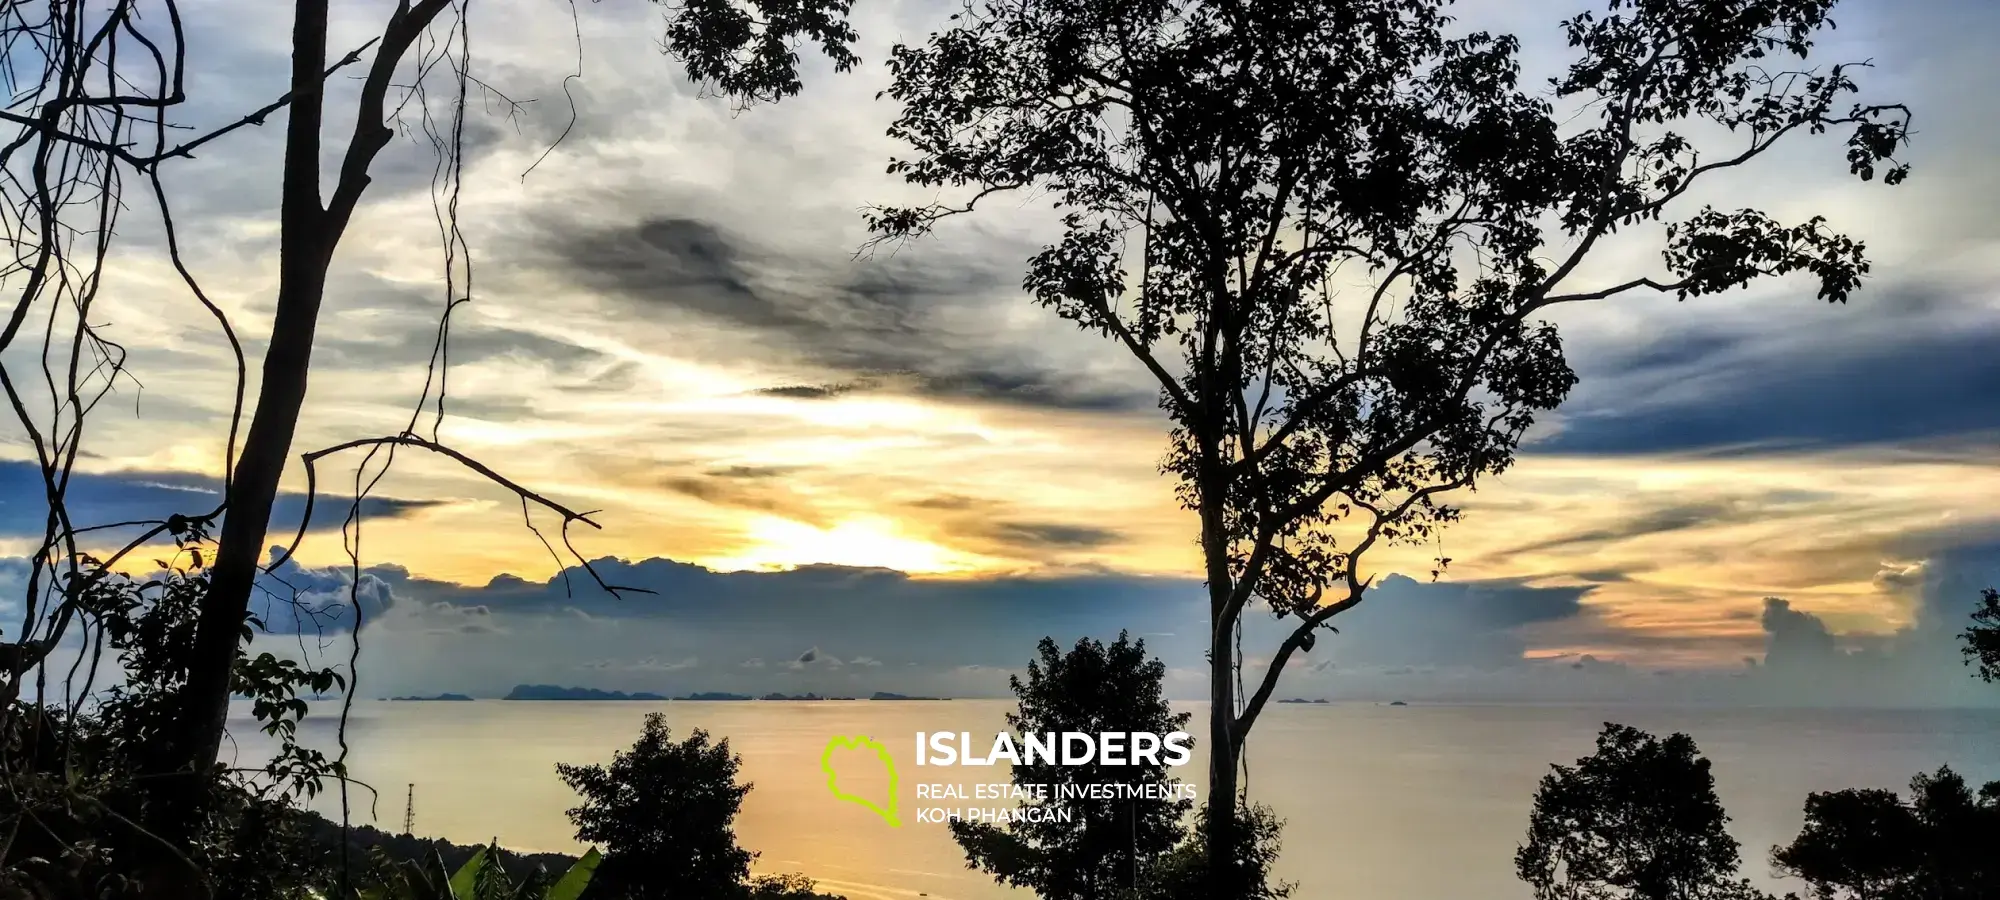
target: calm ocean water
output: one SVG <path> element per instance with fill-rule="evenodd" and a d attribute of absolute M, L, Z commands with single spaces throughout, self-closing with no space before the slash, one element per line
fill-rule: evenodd
<path fill-rule="evenodd" d="M 2000 712 L 1711 709 L 1629 707 L 1289 705 L 1272 706 L 1251 738 L 1250 793 L 1286 820 L 1280 874 L 1300 884 L 1299 897 L 1363 900 L 1521 900 L 1528 895 L 1511 868 L 1537 781 L 1550 764 L 1587 755 L 1600 723 L 1613 720 L 1655 732 L 1688 732 L 1711 760 L 1735 836 L 1744 844 L 1745 874 L 1771 888 L 1786 886 L 1769 875 L 1768 849 L 1795 836 L 1807 792 L 1852 787 L 1902 788 L 1913 774 L 1948 764 L 1975 781 L 2000 779 Z M 578 850 L 564 812 L 576 799 L 555 774 L 556 762 L 604 762 L 635 739 L 646 711 L 663 711 L 677 737 L 696 727 L 729 739 L 754 787 L 737 822 L 740 842 L 759 853 L 757 871 L 802 871 L 849 898 L 979 900 L 1028 897 L 968 870 L 943 825 L 914 822 L 918 806 L 1005 807 L 1002 801 L 918 801 L 917 783 L 1005 782 L 1005 768 L 915 768 L 911 742 L 918 731 L 995 732 L 1011 702 L 479 702 L 358 702 L 348 733 L 353 773 L 382 792 L 371 817 L 367 793 L 355 792 L 353 820 L 399 830 L 407 784 L 414 784 L 417 832 L 468 844 L 498 837 L 503 846 L 542 850 Z M 861 806 L 837 801 L 828 791 L 819 759 L 834 735 L 867 735 L 884 742 L 901 762 L 901 828 L 892 828 Z M 843 786 L 880 795 L 885 786 L 842 757 Z M 261 762 L 264 744 L 240 737 L 239 763 Z M 1206 761 L 1199 751 L 1183 776 L 1200 785 Z M 1205 709 L 1187 703 L 1197 733 Z M 316 804 L 337 814 L 337 798 Z"/>

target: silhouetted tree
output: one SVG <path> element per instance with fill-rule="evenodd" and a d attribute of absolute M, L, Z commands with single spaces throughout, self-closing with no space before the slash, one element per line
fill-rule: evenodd
<path fill-rule="evenodd" d="M 642 734 L 629 751 L 619 751 L 608 766 L 557 764 L 560 778 L 583 797 L 583 804 L 568 811 L 580 841 L 602 847 L 605 856 L 588 891 L 590 897 L 611 900 L 711 900 L 742 895 L 754 854 L 737 846 L 732 823 L 751 785 L 736 782 L 741 758 L 731 753 L 727 738 L 711 743 L 709 733 L 697 728 L 686 741 L 672 741 L 662 713 L 647 714 Z"/>
<path fill-rule="evenodd" d="M 370 167 L 391 139 L 391 90 L 407 56 L 444 12 L 457 10 L 457 19 L 443 46 L 459 79 L 457 115 L 462 120 L 466 87 L 465 0 L 398 0 L 379 38 L 359 94 L 355 124 L 330 194 L 323 192 L 322 83 L 328 63 L 327 24 L 329 0 L 296 0 L 292 48 L 291 107 L 287 123 L 280 222 L 280 274 L 262 377 L 240 457 L 230 462 L 213 586 L 195 637 L 195 664 L 187 692 L 188 715 L 172 746 L 181 769 L 206 770 L 216 759 L 227 713 L 228 668 L 265 547 L 271 511 L 305 399 L 314 335 L 330 264 L 356 206 L 371 182 Z M 665 50 L 685 62 L 689 75 L 742 102 L 779 99 L 799 92 L 797 44 L 816 41 L 843 71 L 854 64 L 845 16 L 852 0 L 696 0 L 668 6 Z M 413 447 L 456 459 L 520 494 L 525 511 L 530 500 L 560 515 L 565 530 L 572 521 L 595 525 L 585 516 L 514 484 L 438 443 L 435 424 L 425 438 L 416 431 L 426 403 L 435 402 L 437 419 L 443 416 L 442 388 L 428 384 L 408 427 L 398 435 L 354 441 L 306 454 L 307 466 L 324 455 L 346 449 Z M 469 273 L 448 270 L 464 252 L 452 202 L 447 227 L 448 303 L 469 299 Z M 450 137 L 451 177 L 457 176 L 455 135 Z M 442 354 L 446 330 L 441 326 L 433 362 Z"/>
<path fill-rule="evenodd" d="M 1041 760 L 1012 766 L 1011 779 L 1017 785 L 1049 785 L 1051 797 L 1022 804 L 1071 813 L 1071 820 L 1022 821 L 997 824 L 953 820 L 949 829 L 968 857 L 968 866 L 985 871 L 1001 883 L 1030 889 L 1047 900 L 1098 900 L 1136 887 L 1145 868 L 1176 844 L 1182 832 L 1181 819 L 1194 805 L 1191 799 L 1131 800 L 1057 799 L 1055 785 L 1123 784 L 1168 787 L 1178 783 L 1156 753 L 1150 763 L 1107 765 L 1098 757 L 1083 765 L 1064 766 Z M 1111 645 L 1083 637 L 1065 654 L 1052 638 L 1043 637 L 1023 679 L 1013 675 L 1008 682 L 1019 703 L 1006 719 L 1019 747 L 1025 748 L 1025 736 L 1052 733 L 1149 732 L 1160 736 L 1185 729 L 1190 714 L 1173 712 L 1163 694 L 1164 663 L 1147 656 L 1143 640 L 1133 641 L 1123 631 Z M 1127 760 L 1129 744 L 1118 755 Z"/>
<path fill-rule="evenodd" d="M 131 788 L 149 795 L 140 829 L 159 838 L 120 859 L 156 870 L 145 877 L 148 894 L 178 899 L 207 890 L 181 861 L 209 808 L 240 649 L 253 630 L 243 627 L 267 542 L 272 509 L 304 404 L 320 306 L 335 253 L 372 180 L 371 170 L 399 125 L 418 131 L 439 151 L 433 197 L 442 239 L 445 296 L 428 378 L 407 424 L 395 434 L 349 441 L 301 455 L 311 493 L 314 462 L 332 453 L 365 449 L 347 525 L 359 528 L 360 502 L 400 447 L 443 455 L 498 483 L 567 526 L 591 519 L 513 482 L 438 441 L 450 311 L 470 299 L 470 254 L 457 217 L 467 96 L 519 109 L 472 74 L 468 19 L 475 0 L 394 0 L 378 35 L 338 57 L 328 52 L 329 0 L 293 0 L 289 76 L 266 103 L 221 126 L 190 130 L 175 114 L 191 105 L 187 64 L 208 48 L 188 46 L 189 18 L 233 14 L 211 3 L 185 16 L 180 0 L 11 0 L 0 7 L 0 57 L 8 74 L 9 105 L 0 118 L 13 132 L 0 141 L 0 242 L 8 247 L 10 307 L 0 318 L 0 385 L 41 476 L 46 528 L 30 558 L 19 626 L 0 647 L 0 732 L 37 731 L 11 717 L 74 724 L 15 703 L 54 649 L 75 640 L 82 598 L 129 554 L 166 536 L 184 542 L 221 527 L 213 567 L 182 656 L 177 714 L 162 720 L 144 751 L 153 770 Z M 93 307 L 126 203 L 121 190 L 142 183 L 156 202 L 166 254 L 190 299 L 211 317 L 234 356 L 236 380 L 226 437 L 218 435 L 221 502 L 123 522 L 77 521 L 67 501 L 76 462 L 90 457 L 87 417 L 128 372 L 125 352 Z M 232 315 L 208 297 L 182 256 L 160 168 L 279 113 L 286 117 L 279 216 L 279 278 L 269 326 L 250 330 L 269 335 L 255 391 Z M 695 80 L 741 104 L 777 100 L 799 92 L 799 45 L 813 43 L 842 71 L 855 65 L 846 15 L 852 0 L 689 0 L 665 4 L 665 48 Z M 323 140 L 327 87 L 338 71 L 355 66 L 353 127 L 343 149 Z M 33 776 L 13 763 L 34 753 L 9 747 L 0 762 L 7 775 Z M 435 115 L 426 88 L 445 87 L 447 114 Z M 54 706 L 81 702 L 93 687 L 85 680 Z M 86 566 L 86 549 L 104 542 L 118 548 Z M 0 842 L 0 867 L 12 862 L 13 842 Z M 321 165 L 340 156 L 329 185 Z"/>
<path fill-rule="evenodd" d="M 1982 591 L 1981 607 L 1972 614 L 1972 622 L 1961 635 L 1967 665 L 1975 665 L 1979 677 L 1988 682 L 2000 681 L 2000 590 L 1987 588 Z"/>
<path fill-rule="evenodd" d="M 1844 301 L 1868 270 L 1860 245 L 1813 218 L 1787 226 L 1756 210 L 1696 209 L 1664 229 L 1663 270 L 1607 281 L 1584 262 L 1622 227 L 1660 220 L 1706 176 L 1752 162 L 1788 135 L 1846 129 L 1851 172 L 1897 184 L 1908 115 L 1902 106 L 1848 104 L 1853 68 L 1798 69 L 1834 0 L 1611 0 L 1607 14 L 1581 13 L 1562 25 L 1577 58 L 1546 93 L 1519 86 L 1516 38 L 1485 33 L 1450 35 L 1446 0 L 1044 0 L 975 0 L 920 45 L 894 48 L 888 95 L 905 106 L 889 133 L 912 149 L 889 168 L 915 184 L 958 192 L 935 205 L 873 210 L 869 224 L 882 241 L 920 236 L 993 195 L 1019 190 L 1051 199 L 1063 234 L 1030 260 L 1023 285 L 1039 304 L 1122 347 L 1152 377 L 1173 430 L 1165 465 L 1198 521 L 1209 607 L 1211 837 L 1231 841 L 1242 744 L 1294 652 L 1311 651 L 1318 629 L 1365 597 L 1362 556 L 1381 543 L 1428 542 L 1459 514 L 1442 496 L 1506 468 L 1536 413 L 1556 407 L 1575 381 L 1546 312 L 1556 305 L 1662 293 L 1685 299 L 1724 292 L 1766 277 L 1805 274 L 1825 300 Z M 1248 697 L 1238 697 L 1238 625 L 1253 600 L 1297 621 Z M 1703 147 L 1694 135 L 1733 134 L 1725 147 Z"/>
<path fill-rule="evenodd" d="M 1766 897 L 1738 877 L 1739 844 L 1726 830 L 1728 818 L 1715 794 L 1709 761 L 1699 755 L 1694 740 L 1678 732 L 1663 740 L 1628 726 L 1607 723 L 1598 737 L 1596 752 L 1570 767 L 1556 765 L 1541 781 L 1531 814 L 1527 841 L 1515 854 L 1518 876 L 1534 889 L 1537 900 L 1749 900 Z"/>
<path fill-rule="evenodd" d="M 1807 881 L 1816 900 L 1979 900 L 2000 896 L 2000 782 L 1988 782 L 1976 796 L 1963 778 L 1946 766 L 1933 774 L 1915 776 L 1910 785 L 1910 800 L 1906 802 L 1891 790 L 1857 789 L 1811 794 L 1805 804 L 1805 823 L 1799 836 L 1788 846 L 1773 848 L 1772 859 L 1777 870 Z"/>

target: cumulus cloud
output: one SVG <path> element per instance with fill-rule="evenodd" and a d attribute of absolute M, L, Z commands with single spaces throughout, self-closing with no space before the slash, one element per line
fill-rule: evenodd
<path fill-rule="evenodd" d="M 1841 652 L 1836 647 L 1833 636 L 1819 617 L 1794 609 L 1789 601 L 1778 598 L 1765 598 L 1761 624 L 1768 638 L 1764 666 L 1782 671 L 1806 668 L 1833 658 Z"/>

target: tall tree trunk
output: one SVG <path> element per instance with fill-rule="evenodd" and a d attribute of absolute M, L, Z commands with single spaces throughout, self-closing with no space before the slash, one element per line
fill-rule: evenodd
<path fill-rule="evenodd" d="M 1235 617 L 1228 605 L 1233 586 L 1227 553 L 1229 542 L 1224 530 L 1223 487 L 1213 479 L 1205 479 L 1201 489 L 1202 542 L 1211 610 L 1209 745 L 1209 788 L 1205 818 L 1208 889 L 1211 900 L 1231 900 L 1245 895 L 1237 826 L 1238 762 L 1233 735 L 1236 696 L 1234 676 L 1235 648 L 1233 640 Z"/>
<path fill-rule="evenodd" d="M 326 63 L 328 0 L 297 0 L 292 49 L 292 101 L 289 112 L 282 184 L 280 277 L 275 316 L 263 366 L 257 402 L 241 456 L 229 480 L 226 510 L 208 594 L 200 610 L 181 725 L 169 753 L 176 770 L 199 784 L 216 763 L 226 722 L 233 670 L 277 492 L 307 390 L 309 362 L 332 249 L 321 199 L 320 162 L 323 99 L 320 87 Z"/>
<path fill-rule="evenodd" d="M 369 185 L 372 161 L 393 139 L 384 102 L 402 58 L 452 0 L 400 0 L 385 27 L 358 98 L 356 122 L 331 198 L 323 200 L 320 177 L 323 88 L 326 76 L 328 0 L 296 0 L 292 54 L 292 90 L 282 179 L 280 273 L 277 308 L 263 366 L 257 405 L 229 485 L 226 511 L 209 591 L 198 621 L 183 719 L 168 752 L 171 769 L 199 780 L 214 768 L 225 729 L 234 663 L 265 544 L 271 512 L 307 391 L 310 357 L 331 258 L 361 197 Z"/>

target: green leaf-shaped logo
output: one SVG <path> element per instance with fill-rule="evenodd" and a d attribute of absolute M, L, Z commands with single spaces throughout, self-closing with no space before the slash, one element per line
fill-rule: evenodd
<path fill-rule="evenodd" d="M 821 768 L 826 775 L 828 789 L 836 799 L 860 805 L 878 815 L 892 827 L 901 827 L 897 813 L 899 780 L 894 760 L 885 746 L 869 737 L 861 736 L 835 736 L 828 741 L 822 753 Z M 879 805 L 868 798 L 845 792 L 839 787 L 837 774 L 832 763 L 833 753 L 839 749 L 872 749 L 885 768 L 888 778 L 888 796 L 885 803 Z"/>

